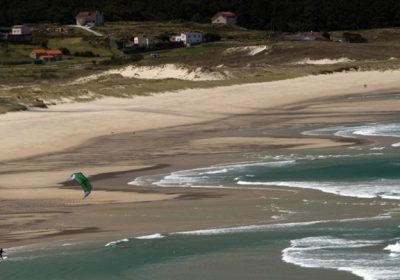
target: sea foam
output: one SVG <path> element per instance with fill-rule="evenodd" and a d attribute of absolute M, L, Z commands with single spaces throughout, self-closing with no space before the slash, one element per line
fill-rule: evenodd
<path fill-rule="evenodd" d="M 393 200 L 400 200 L 400 190 L 398 186 L 400 185 L 400 180 L 379 180 L 367 182 L 357 182 L 353 183 L 345 182 L 306 182 L 286 181 L 254 182 L 241 180 L 236 183 L 239 185 L 244 185 L 255 186 L 259 185 L 270 186 L 277 186 L 298 188 L 319 190 L 323 192 L 334 194 L 342 196 L 362 198 L 381 198 Z"/>
<path fill-rule="evenodd" d="M 113 246 L 117 246 L 119 244 L 129 242 L 129 239 L 125 238 L 126 239 L 115 240 L 117 241 L 112 241 L 106 244 L 105 243 L 105 247 Z"/>
<path fill-rule="evenodd" d="M 292 240 L 290 246 L 282 251 L 282 260 L 289 263 L 308 268 L 318 268 L 333 269 L 350 272 L 366 280 L 399 280 L 400 268 L 398 265 L 398 260 L 395 258 L 388 257 L 380 253 L 368 250 L 367 253 L 363 248 L 372 248 L 381 244 L 383 240 L 351 240 L 342 238 L 338 238 L 330 236 L 319 236 L 315 237 L 309 237 L 301 239 Z"/>
<path fill-rule="evenodd" d="M 218 235 L 239 233 L 246 232 L 253 232 L 269 230 L 276 230 L 293 228 L 310 226 L 318 224 L 337 223 L 358 222 L 387 219 L 392 217 L 388 216 L 381 215 L 379 216 L 364 218 L 334 219 L 336 220 L 322 220 L 303 222 L 281 223 L 276 223 L 256 225 L 252 225 L 232 227 L 219 228 L 205 229 L 200 230 L 186 231 L 170 233 L 172 235 L 179 235 L 202 236 Z"/>
<path fill-rule="evenodd" d="M 396 123 L 380 124 L 373 123 L 369 124 L 357 126 L 335 126 L 324 128 L 307 131 L 305 131 L 301 134 L 311 136 L 329 135 L 333 135 L 346 138 L 357 138 L 360 136 L 386 137 L 400 137 L 400 124 Z"/>
<path fill-rule="evenodd" d="M 150 239 L 160 239 L 165 237 L 165 236 L 159 233 L 154 233 L 156 234 L 147 235 L 136 237 L 134 238 L 137 239 L 141 240 Z"/>
<path fill-rule="evenodd" d="M 283 161 L 261 162 L 248 162 L 214 166 L 187 170 L 183 170 L 171 173 L 165 176 L 161 179 L 152 183 L 154 185 L 162 187 L 167 187 L 171 186 L 176 187 L 196 187 L 213 186 L 217 187 L 222 185 L 219 182 L 220 178 L 214 176 L 225 176 L 229 177 L 234 173 L 249 168 L 259 167 L 278 168 L 291 165 L 296 164 L 296 160 L 285 160 Z M 144 179 L 138 178 L 128 184 L 137 185 L 144 182 Z"/>
<path fill-rule="evenodd" d="M 393 253 L 400 253 L 400 242 L 397 242 L 397 243 L 386 246 L 384 249 L 385 250 L 389 251 Z"/>

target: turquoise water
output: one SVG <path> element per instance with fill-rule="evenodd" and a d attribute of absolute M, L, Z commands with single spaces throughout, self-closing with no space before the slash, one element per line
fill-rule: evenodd
<path fill-rule="evenodd" d="M 97 241 L 90 243 L 55 245 L 43 248 L 19 248 L 9 251 L 7 260 L 0 263 L 1 279 L 170 279 L 302 279 L 295 269 L 319 268 L 346 271 L 368 280 L 400 280 L 400 150 L 397 146 L 400 124 L 366 125 L 359 126 L 327 128 L 305 132 L 305 134 L 335 134 L 341 137 L 389 137 L 384 145 L 373 145 L 355 149 L 347 148 L 332 150 L 280 154 L 267 152 L 249 155 L 249 161 L 182 171 L 156 176 L 138 178 L 131 183 L 146 187 L 147 185 L 193 187 L 265 188 L 271 186 L 314 189 L 347 197 L 371 198 L 371 202 L 390 203 L 393 209 L 381 216 L 359 219 L 271 225 L 250 225 L 246 227 L 210 229 L 189 232 L 169 233 L 157 233 L 139 238 L 129 236 L 120 240 Z"/>
<path fill-rule="evenodd" d="M 262 153 L 250 156 L 249 162 L 235 163 L 196 169 L 179 171 L 159 177 L 155 176 L 138 178 L 130 184 L 139 185 L 156 185 L 164 187 L 172 186 L 191 187 L 213 186 L 218 187 L 262 188 L 264 186 L 277 186 L 314 189 L 329 193 L 352 197 L 367 198 L 382 198 L 400 200 L 400 150 L 397 146 L 400 136 L 400 124 L 372 124 L 368 125 L 346 127 L 340 126 L 307 131 L 303 134 L 318 135 L 339 135 L 343 137 L 360 137 L 364 135 L 370 137 L 374 136 L 379 137 L 386 136 L 393 140 L 383 145 L 373 145 L 358 149 L 346 148 L 338 150 L 330 150 L 291 154 L 282 154 Z"/>
<path fill-rule="evenodd" d="M 271 279 L 266 276 L 271 274 L 270 253 L 275 251 L 279 255 L 281 249 L 286 248 L 282 255 L 285 261 L 306 267 L 309 263 L 315 267 L 337 268 L 372 277 L 367 279 L 400 279 L 399 254 L 384 250 L 388 245 L 395 244 L 399 237 L 399 227 L 393 225 L 393 218 L 377 217 L 372 224 L 370 220 L 348 220 L 302 224 L 296 224 L 223 229 L 165 234 L 152 239 L 144 239 L 130 238 L 115 242 L 107 246 L 103 243 L 84 245 L 77 244 L 69 246 L 60 251 L 61 246 L 27 252 L 21 251 L 10 254 L 8 260 L 1 263 L 1 279 L 171 279 L 215 279 L 217 274 L 219 279 L 249 279 Z"/>

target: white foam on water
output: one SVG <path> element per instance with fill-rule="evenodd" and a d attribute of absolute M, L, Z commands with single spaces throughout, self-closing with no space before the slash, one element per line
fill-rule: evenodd
<path fill-rule="evenodd" d="M 330 154 L 308 155 L 301 155 L 297 154 L 283 155 L 274 155 L 276 156 L 264 155 L 258 157 L 260 157 L 267 160 L 271 159 L 276 160 L 293 160 L 297 161 L 302 160 L 309 160 L 330 159 L 351 158 L 356 158 L 368 156 L 378 156 L 383 155 L 383 153 L 371 152 L 367 153 L 351 154 Z M 376 151 L 380 150 L 386 147 L 381 147 L 378 149 L 369 149 L 372 151 Z M 355 148 L 353 147 L 348 147 L 353 149 Z"/>
<path fill-rule="evenodd" d="M 400 141 L 399 143 L 395 143 L 390 146 L 394 147 L 400 147 Z"/>
<path fill-rule="evenodd" d="M 207 182 L 207 184 L 213 184 L 208 182 L 212 178 L 208 175 L 216 175 L 220 174 L 222 175 L 228 173 L 232 171 L 236 172 L 246 168 L 257 167 L 262 167 L 277 168 L 291 165 L 296 164 L 296 160 L 286 160 L 284 161 L 260 162 L 250 162 L 238 163 L 223 165 L 213 166 L 205 168 L 200 168 L 187 170 L 183 170 L 171 173 L 163 177 L 162 179 L 151 183 L 154 185 L 162 187 L 176 186 L 185 187 L 190 187 L 198 185 L 202 185 L 203 182 Z M 146 182 L 146 178 L 139 177 L 132 181 L 127 184 L 134 185 L 142 185 Z"/>
<path fill-rule="evenodd" d="M 143 240 L 152 239 L 160 239 L 165 237 L 165 236 L 159 233 L 154 233 L 156 234 L 147 235 L 143 236 L 135 237 L 135 239 Z"/>
<path fill-rule="evenodd" d="M 383 150 L 386 148 L 384 147 L 374 147 L 369 150 L 374 151 L 378 151 L 376 150 L 380 151 L 378 150 Z"/>
<path fill-rule="evenodd" d="M 400 242 L 396 242 L 395 244 L 391 244 L 385 247 L 384 250 L 391 251 L 389 252 L 395 253 L 399 253 L 400 255 Z"/>
<path fill-rule="evenodd" d="M 323 192 L 334 194 L 342 196 L 362 198 L 376 198 L 380 197 L 385 199 L 400 200 L 400 180 L 382 180 L 384 179 L 375 181 L 351 183 L 347 182 L 305 182 L 287 181 L 253 182 L 241 180 L 236 183 L 240 185 L 256 186 L 258 185 L 271 186 L 277 186 L 319 190 Z"/>
<path fill-rule="evenodd" d="M 292 240 L 290 246 L 282 251 L 282 260 L 288 263 L 294 264 L 301 267 L 312 268 L 318 268 L 333 269 L 350 272 L 366 280 L 396 280 L 400 279 L 400 267 L 398 264 L 399 260 L 381 253 L 370 250 L 366 251 L 362 248 L 372 248 L 385 242 L 381 240 L 352 240 L 340 238 L 336 238 L 331 236 L 319 236 L 317 237 L 309 237 L 301 239 Z"/>
<path fill-rule="evenodd" d="M 208 229 L 188 231 L 176 232 L 170 234 L 174 235 L 187 235 L 200 236 L 219 235 L 236 233 L 260 231 L 268 229 L 281 229 L 295 227 L 300 226 L 304 226 L 327 222 L 328 221 L 314 221 L 310 222 L 288 223 L 275 224 L 253 225 L 242 226 L 234 227 L 220 228 Z"/>
<path fill-rule="evenodd" d="M 227 173 L 228 171 L 228 169 L 224 168 L 222 169 L 209 171 L 202 173 L 200 173 L 200 175 L 207 174 L 218 174 Z"/>
<path fill-rule="evenodd" d="M 75 243 L 65 243 L 60 246 L 64 247 L 73 246 L 77 244 Z"/>
<path fill-rule="evenodd" d="M 106 246 L 104 247 L 115 246 L 119 244 L 129 242 L 129 239 L 125 238 L 126 239 L 115 240 L 117 241 L 112 241 L 104 245 Z"/>
<path fill-rule="evenodd" d="M 310 131 L 306 131 L 301 134 L 306 135 L 313 136 L 328 135 L 333 135 L 346 138 L 356 138 L 359 136 L 392 137 L 400 137 L 400 123 L 379 124 L 373 123 L 371 124 L 356 126 L 334 126 L 326 128 L 312 130 Z"/>
<path fill-rule="evenodd" d="M 288 229 L 288 228 L 301 227 L 319 224 L 334 223 L 338 223 L 357 222 L 388 219 L 392 217 L 381 215 L 376 217 L 360 218 L 339 219 L 333 220 L 323 220 L 304 222 L 283 223 L 269 224 L 256 225 L 252 225 L 233 227 L 217 228 L 187 231 L 178 232 L 170 233 L 172 235 L 183 235 L 200 236 L 219 235 L 236 233 L 249 232 L 254 232 L 267 230 Z"/>

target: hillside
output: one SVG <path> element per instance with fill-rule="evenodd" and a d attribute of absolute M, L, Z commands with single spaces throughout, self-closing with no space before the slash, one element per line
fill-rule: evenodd
<path fill-rule="evenodd" d="M 376 69 L 382 70 L 397 69 L 400 65 L 400 29 L 391 28 L 357 31 L 369 42 L 360 44 L 340 43 L 343 31 L 331 32 L 332 41 L 289 41 L 273 37 L 270 32 L 232 27 L 220 27 L 190 22 L 114 22 L 94 29 L 104 35 L 99 37 L 85 31 L 63 25 L 64 34 L 52 32 L 60 27 L 56 25 L 32 25 L 41 39 L 35 44 L 10 44 L 1 46 L 0 59 L 0 78 L 2 82 L 0 88 L 0 111 L 23 110 L 33 106 L 45 106 L 53 103 L 89 100 L 103 96 L 114 96 L 125 97 L 188 88 L 200 88 L 226 85 L 269 81 L 315 74 Z M 115 58 L 110 42 L 120 42 L 135 35 L 145 32 L 154 36 L 181 31 L 196 30 L 220 35 L 222 40 L 184 48 L 176 48 L 153 51 L 144 50 L 122 58 Z M 49 48 L 67 48 L 70 52 L 63 60 L 42 65 L 34 65 L 29 57 L 30 51 L 41 46 L 44 39 Z M 95 57 L 75 57 L 74 52 L 94 52 Z M 120 52 L 126 51 L 130 49 L 119 49 Z"/>
<path fill-rule="evenodd" d="M 204 0 L 200 1 L 186 0 L 177 1 L 151 0 L 144 1 L 138 0 L 99 0 L 95 1 L 89 0 L 71 0 L 67 2 L 60 0 L 47 1 L 35 0 L 14 0 L 10 1 L 0 0 L 0 26 L 10 26 L 14 24 L 48 22 L 54 22 L 64 24 L 70 24 L 74 22 L 74 16 L 81 10 L 99 10 L 105 13 L 106 21 L 112 22 L 117 21 L 139 21 L 148 20 L 158 21 L 175 20 L 201 22 L 208 22 L 215 13 L 222 10 L 229 10 L 235 12 L 238 16 L 238 24 L 242 27 L 284 31 L 317 30 L 337 30 L 375 28 L 400 26 L 400 2 L 396 0 L 339 0 L 335 1 L 323 0 L 286 1 L 278 0 Z"/>

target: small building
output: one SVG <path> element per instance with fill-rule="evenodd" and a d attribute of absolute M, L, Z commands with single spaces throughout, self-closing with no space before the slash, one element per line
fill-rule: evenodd
<path fill-rule="evenodd" d="M 53 56 L 56 61 L 62 60 L 63 53 L 61 52 L 63 51 L 57 50 L 47 50 L 47 55 L 49 56 Z"/>
<path fill-rule="evenodd" d="M 135 36 L 134 39 L 134 44 L 135 46 L 148 48 L 154 45 L 155 43 L 155 42 L 154 38 L 145 34 L 140 34 L 142 35 Z"/>
<path fill-rule="evenodd" d="M 76 25 L 83 26 L 88 26 L 92 27 L 95 26 L 99 26 L 104 25 L 104 16 L 102 12 L 96 11 L 82 11 L 84 12 L 79 12 L 77 16 L 76 17 Z"/>
<path fill-rule="evenodd" d="M 19 43 L 31 42 L 32 40 L 32 30 L 30 27 L 23 25 L 16 25 L 11 28 L 11 32 L 8 34 L 7 39 L 8 42 Z"/>
<path fill-rule="evenodd" d="M 31 51 L 30 57 L 36 60 L 39 59 L 41 59 L 45 61 L 57 61 L 62 60 L 62 57 L 63 53 L 59 50 L 50 50 L 40 49 L 36 49 Z"/>
<path fill-rule="evenodd" d="M 41 57 L 42 58 L 39 58 L 45 62 L 51 62 L 56 61 L 55 57 L 51 55 L 45 55 Z"/>
<path fill-rule="evenodd" d="M 30 55 L 30 57 L 34 59 L 38 59 L 42 57 L 43 56 L 47 55 L 47 50 L 43 49 L 36 49 L 32 50 L 32 51 Z"/>
<path fill-rule="evenodd" d="M 234 26 L 237 25 L 237 19 L 236 15 L 232 12 L 226 11 L 222 11 L 224 12 L 219 12 L 212 17 L 211 22 L 213 24 L 218 24 Z"/>
<path fill-rule="evenodd" d="M 183 32 L 179 35 L 175 35 L 170 37 L 170 41 L 173 42 L 181 42 L 186 46 L 191 46 L 201 44 L 203 41 L 203 35 L 201 32 L 195 31 L 189 31 L 187 32 Z"/>
<path fill-rule="evenodd" d="M 32 30 L 31 28 L 24 25 L 16 25 L 12 27 L 11 31 L 11 35 L 30 35 L 32 34 Z"/>

